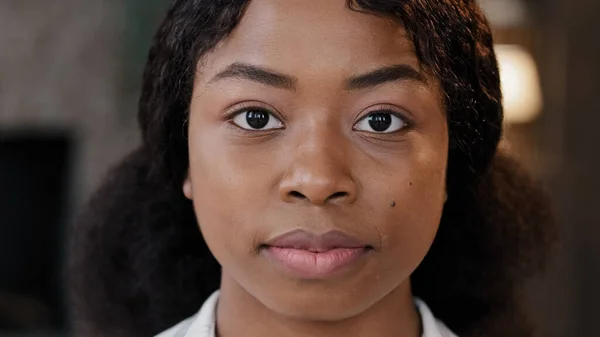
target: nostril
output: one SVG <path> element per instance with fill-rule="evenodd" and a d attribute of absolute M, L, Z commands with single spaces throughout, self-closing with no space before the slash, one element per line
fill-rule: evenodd
<path fill-rule="evenodd" d="M 290 197 L 298 199 L 308 199 L 303 194 L 297 191 L 292 191 L 290 192 L 289 193 Z"/>
<path fill-rule="evenodd" d="M 349 199 L 350 193 L 346 192 L 337 192 L 330 195 L 324 199 L 322 197 L 325 195 L 320 195 L 320 193 L 317 193 L 305 195 L 297 190 L 292 190 L 287 193 L 286 201 L 291 202 L 302 202 L 307 201 L 311 203 L 318 204 L 322 204 L 330 202 L 340 202 L 343 200 Z"/>
<path fill-rule="evenodd" d="M 331 195 L 330 195 L 328 199 L 330 199 L 330 200 L 343 198 L 348 196 L 348 193 L 346 192 L 337 192 Z"/>

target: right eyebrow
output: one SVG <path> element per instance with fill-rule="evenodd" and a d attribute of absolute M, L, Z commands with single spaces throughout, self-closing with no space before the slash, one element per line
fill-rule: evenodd
<path fill-rule="evenodd" d="M 258 66 L 249 64 L 236 62 L 230 65 L 211 79 L 208 83 L 230 78 L 235 78 L 248 80 L 277 88 L 289 90 L 296 90 L 297 79 L 293 77 L 286 75 Z"/>
<path fill-rule="evenodd" d="M 413 80 L 422 84 L 427 84 L 427 79 L 418 71 L 412 67 L 406 64 L 397 64 L 399 65 L 386 66 L 361 75 L 354 76 L 347 81 L 346 88 L 348 90 L 354 90 L 369 89 L 386 83 L 398 81 Z"/>

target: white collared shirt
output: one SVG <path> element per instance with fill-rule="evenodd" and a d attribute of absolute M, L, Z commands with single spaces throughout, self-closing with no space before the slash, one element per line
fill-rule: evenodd
<path fill-rule="evenodd" d="M 207 299 L 198 313 L 183 321 L 171 328 L 154 337 L 216 337 L 216 308 L 219 295 L 219 291 L 216 291 Z M 426 304 L 418 299 L 414 299 L 421 317 L 423 333 L 421 337 L 457 337 L 440 321 L 435 318 Z"/>

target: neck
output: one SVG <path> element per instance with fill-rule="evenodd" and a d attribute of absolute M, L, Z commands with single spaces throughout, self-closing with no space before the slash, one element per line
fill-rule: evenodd
<path fill-rule="evenodd" d="M 340 321 L 330 322 L 314 322 L 299 320 L 283 316 L 271 310 L 250 294 L 234 280 L 224 272 L 222 276 L 221 291 L 217 311 L 217 329 L 219 337 L 234 337 L 239 336 L 256 337 L 271 336 L 294 337 L 343 337 L 361 337 L 366 336 L 389 337 L 420 337 L 421 329 L 420 317 L 414 304 L 409 281 L 405 282 L 367 310 L 355 316 Z"/>

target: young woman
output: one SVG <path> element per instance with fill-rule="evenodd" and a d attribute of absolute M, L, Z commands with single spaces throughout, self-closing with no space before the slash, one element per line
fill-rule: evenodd
<path fill-rule="evenodd" d="M 319 336 L 435 337 L 450 336 L 528 336 L 532 333 L 520 307 L 519 284 L 543 265 L 553 234 L 546 198 L 514 162 L 497 151 L 502 129 L 502 110 L 497 67 L 489 27 L 474 0 L 254 0 L 174 0 L 156 36 L 146 68 L 139 115 L 144 144 L 114 169 L 94 196 L 74 230 L 70 269 L 75 313 L 83 336 L 168 336 L 190 337 Z"/>

